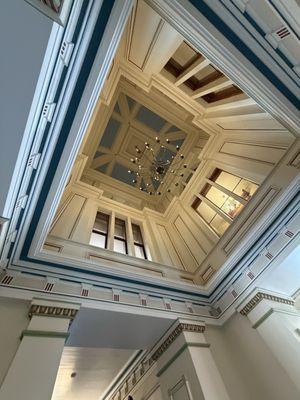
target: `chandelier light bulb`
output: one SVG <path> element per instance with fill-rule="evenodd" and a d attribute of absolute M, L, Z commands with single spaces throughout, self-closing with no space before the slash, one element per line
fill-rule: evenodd
<path fill-rule="evenodd" d="M 165 138 L 161 139 L 158 135 L 154 139 L 158 145 L 153 148 L 149 142 L 145 141 L 144 145 L 141 149 L 138 145 L 134 145 L 137 157 L 130 158 L 130 161 L 134 164 L 136 164 L 133 170 L 128 169 L 128 174 L 134 174 L 132 183 L 136 185 L 139 190 L 150 195 L 162 195 L 162 192 L 157 190 L 162 185 L 166 185 L 163 179 L 169 179 L 169 175 L 173 173 L 173 176 L 184 178 L 185 173 L 183 172 L 183 168 L 187 168 L 188 164 L 180 164 L 174 160 L 186 158 L 183 153 L 176 154 L 175 151 L 171 152 L 168 151 L 166 145 L 173 142 Z M 169 185 L 179 186 L 181 181 L 174 183 L 174 179 Z M 166 193 L 172 193 L 171 187 L 165 187 Z M 178 152 L 181 146 L 173 144 Z M 153 190 L 152 184 L 155 184 L 156 189 Z M 163 140 L 164 144 L 161 143 Z"/>

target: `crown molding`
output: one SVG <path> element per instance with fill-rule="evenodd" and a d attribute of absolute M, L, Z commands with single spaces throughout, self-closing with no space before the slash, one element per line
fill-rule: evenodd
<path fill-rule="evenodd" d="M 268 300 L 274 302 L 283 304 L 292 305 L 292 306 L 296 303 L 293 299 L 281 296 L 267 292 L 259 290 L 247 303 L 243 308 L 239 311 L 241 315 L 246 316 L 263 300 Z"/>

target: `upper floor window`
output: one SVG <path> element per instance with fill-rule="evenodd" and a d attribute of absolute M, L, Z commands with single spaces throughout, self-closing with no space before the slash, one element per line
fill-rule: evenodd
<path fill-rule="evenodd" d="M 125 221 L 122 220 L 118 218 L 115 219 L 114 241 L 114 251 L 124 254 L 128 254 L 128 249 L 126 235 L 126 230 Z"/>
<path fill-rule="evenodd" d="M 136 224 L 132 224 L 133 237 L 135 253 L 135 256 L 139 258 L 147 259 L 145 248 L 141 231 L 140 226 Z"/>
<path fill-rule="evenodd" d="M 219 169 L 215 169 L 212 175 L 206 179 L 206 182 L 202 190 L 197 196 L 192 206 L 205 221 L 219 236 L 222 235 L 229 226 L 233 220 L 241 211 L 254 194 L 258 187 L 255 183 L 240 177 Z"/>
<path fill-rule="evenodd" d="M 140 226 L 133 223 L 127 226 L 125 220 L 118 218 L 110 218 L 110 216 L 101 212 L 97 212 L 97 213 L 90 239 L 90 244 L 102 248 L 110 249 L 123 254 L 135 254 L 136 257 L 140 258 L 147 259 L 147 256 Z M 132 230 L 132 234 L 128 235 L 127 228 Z M 115 220 L 114 226 L 112 226 L 112 221 Z"/>
<path fill-rule="evenodd" d="M 94 224 L 90 240 L 90 244 L 94 245 L 95 246 L 103 248 L 107 248 L 108 240 L 109 215 L 105 214 L 101 212 L 97 212 L 96 218 Z"/>

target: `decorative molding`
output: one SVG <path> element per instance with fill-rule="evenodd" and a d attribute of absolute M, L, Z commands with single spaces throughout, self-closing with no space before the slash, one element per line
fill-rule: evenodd
<path fill-rule="evenodd" d="M 74 319 L 76 315 L 78 310 L 76 309 L 63 307 L 53 306 L 49 306 L 32 304 L 31 306 L 28 315 L 30 319 L 33 316 L 44 316 L 49 317 L 64 318 L 68 318 L 72 321 Z"/>
<path fill-rule="evenodd" d="M 28 3 L 49 18 L 61 25 L 64 26 L 66 25 L 68 17 L 73 1 L 74 0 L 58 0 L 54 1 L 48 0 L 24 0 Z"/>
<path fill-rule="evenodd" d="M 188 332 L 203 333 L 205 330 L 205 326 L 203 325 L 184 323 L 180 323 L 171 333 L 167 338 L 159 347 L 154 353 L 152 356 L 152 361 L 157 361 L 161 356 L 169 347 L 176 339 L 182 332 Z"/>
<path fill-rule="evenodd" d="M 264 299 L 269 300 L 280 303 L 290 305 L 294 305 L 294 300 L 288 299 L 274 295 L 262 292 L 258 292 L 242 309 L 240 312 L 241 315 L 246 316 Z"/>

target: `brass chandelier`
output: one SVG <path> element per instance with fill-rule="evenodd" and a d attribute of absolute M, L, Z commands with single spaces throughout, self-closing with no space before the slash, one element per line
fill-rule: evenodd
<path fill-rule="evenodd" d="M 184 154 L 180 153 L 179 154 L 180 146 L 176 144 L 176 152 L 171 151 L 168 146 L 170 139 L 165 139 L 165 144 L 161 143 L 160 137 L 155 137 L 156 144 L 155 149 L 147 142 L 145 142 L 143 148 L 135 145 L 136 156 L 131 158 L 130 160 L 133 165 L 133 169 L 129 169 L 128 173 L 136 176 L 132 180 L 133 185 L 134 184 L 140 183 L 139 189 L 144 192 L 150 195 L 161 195 L 165 184 L 170 181 L 169 176 L 178 177 L 178 181 L 173 184 L 177 187 L 180 183 L 180 178 L 184 177 L 184 173 L 187 167 L 187 164 L 182 164 L 184 158 L 185 158 Z M 164 190 L 170 194 L 172 188 L 168 187 Z"/>

